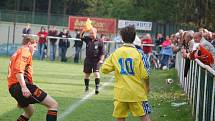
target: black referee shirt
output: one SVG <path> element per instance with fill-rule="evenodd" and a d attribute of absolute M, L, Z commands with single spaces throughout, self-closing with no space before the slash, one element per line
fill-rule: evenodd
<path fill-rule="evenodd" d="M 93 41 L 90 37 L 86 36 L 87 37 L 82 38 L 82 42 L 83 40 L 86 44 L 86 59 L 94 61 L 99 61 L 102 55 L 104 55 L 104 50 L 105 52 L 104 47 L 104 45 L 102 41 L 98 39 L 96 39 Z"/>

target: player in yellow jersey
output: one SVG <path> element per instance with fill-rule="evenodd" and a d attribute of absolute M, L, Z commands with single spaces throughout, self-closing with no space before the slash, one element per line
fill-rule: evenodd
<path fill-rule="evenodd" d="M 149 86 L 148 78 L 148 74 L 144 66 L 144 64 L 142 60 L 142 56 L 138 51 L 133 44 L 132 44 L 135 38 L 136 32 L 134 26 L 129 26 L 124 28 L 119 32 L 125 44 L 121 47 L 116 50 L 107 58 L 102 67 L 101 70 L 104 74 L 114 71 L 115 71 L 114 95 L 114 108 L 113 115 L 117 120 L 118 121 L 125 121 L 125 119 L 128 115 L 129 110 L 134 116 L 140 117 L 141 121 L 151 121 L 149 115 L 148 115 L 151 111 L 150 107 L 149 106 L 147 97 L 149 89 L 145 87 Z"/>

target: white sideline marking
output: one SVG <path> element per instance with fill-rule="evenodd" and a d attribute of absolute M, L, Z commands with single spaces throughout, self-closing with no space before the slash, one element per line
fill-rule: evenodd
<path fill-rule="evenodd" d="M 82 99 L 77 101 L 69 106 L 68 109 L 61 114 L 59 115 L 58 119 L 59 121 L 64 119 L 65 117 L 71 113 L 79 106 L 85 102 L 91 97 L 94 95 L 95 95 L 95 91 L 92 91 L 83 97 L 82 98 Z M 104 84 L 101 85 L 100 90 L 100 91 L 104 89 L 104 87 L 108 86 L 109 85 L 110 85 L 114 78 L 113 76 L 109 81 L 104 83 Z"/>

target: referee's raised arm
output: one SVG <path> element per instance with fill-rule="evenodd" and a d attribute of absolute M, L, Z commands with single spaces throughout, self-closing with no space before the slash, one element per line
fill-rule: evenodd
<path fill-rule="evenodd" d="M 84 41 L 82 39 L 85 37 L 83 36 L 86 31 L 87 30 L 83 29 L 82 30 L 80 34 L 80 37 L 81 41 Z"/>

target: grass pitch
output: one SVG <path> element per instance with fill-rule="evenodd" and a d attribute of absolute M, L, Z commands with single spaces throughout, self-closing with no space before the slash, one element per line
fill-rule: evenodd
<path fill-rule="evenodd" d="M 65 63 L 33 60 L 33 67 L 34 71 L 33 75 L 34 83 L 44 90 L 58 101 L 59 105 L 59 111 L 58 116 L 60 116 L 61 121 L 112 121 L 116 120 L 112 117 L 113 105 L 113 82 L 108 83 L 111 81 L 112 75 L 102 75 L 101 84 L 106 83 L 106 86 L 101 90 L 99 95 L 93 95 L 89 96 L 91 91 L 94 92 L 94 77 L 92 76 L 90 84 L 90 92 L 85 94 L 84 90 L 83 71 L 82 73 L 83 65 L 79 64 Z M 151 117 L 153 121 L 191 121 L 192 119 L 190 106 L 186 105 L 178 107 L 171 107 L 171 102 L 187 102 L 186 96 L 180 87 L 177 76 L 176 71 L 173 69 L 168 71 L 153 70 L 150 80 L 151 89 L 149 101 L 152 107 L 153 113 L 152 111 Z M 6 78 L 7 76 L 7 66 L 9 61 L 9 57 L 0 57 L 0 121 L 15 121 L 18 116 L 22 113 L 22 110 L 16 107 L 16 102 L 10 95 L 8 91 Z M 30 121 L 45 121 L 46 112 L 47 112 L 46 108 L 38 104 L 34 106 L 35 112 Z M 172 85 L 168 85 L 164 82 L 166 78 L 171 78 L 176 81 Z M 139 121 L 139 118 L 135 118 L 130 115 L 126 121 Z M 65 112 L 69 115 L 64 116 Z"/>

